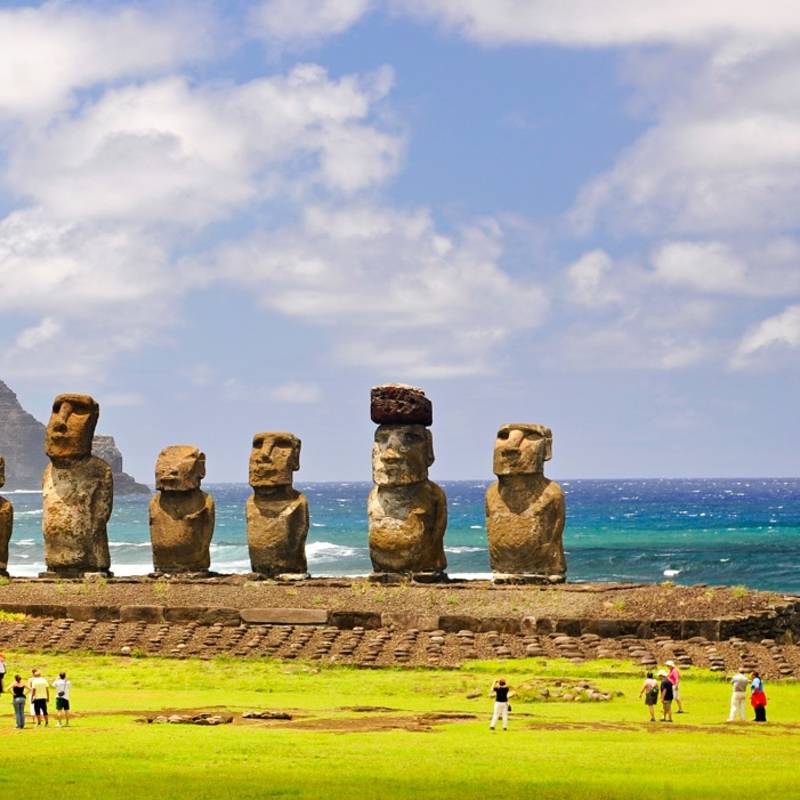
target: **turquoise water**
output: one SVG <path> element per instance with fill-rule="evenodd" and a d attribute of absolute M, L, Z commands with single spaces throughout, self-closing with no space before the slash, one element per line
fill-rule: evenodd
<path fill-rule="evenodd" d="M 742 584 L 758 588 L 800 593 L 800 479 L 676 480 L 566 480 L 561 482 L 567 496 L 567 527 L 564 536 L 569 580 L 591 580 L 674 581 L 679 583 Z M 312 520 L 307 545 L 310 572 L 315 575 L 358 575 L 371 571 L 367 543 L 366 501 L 370 483 L 316 483 L 297 486 L 308 495 Z M 489 574 L 482 498 L 487 482 L 441 482 L 448 496 L 449 524 L 445 541 L 450 575 L 484 577 Z M 109 531 L 113 570 L 117 575 L 146 573 L 152 569 L 148 529 L 147 496 L 117 497 Z M 243 506 L 252 489 L 244 484 L 206 485 L 217 501 L 217 524 L 212 547 L 212 568 L 221 572 L 249 572 Z M 6 493 L 15 505 L 15 529 L 10 549 L 9 570 L 12 575 L 33 575 L 44 569 L 41 539 L 41 496 L 37 493 Z"/>

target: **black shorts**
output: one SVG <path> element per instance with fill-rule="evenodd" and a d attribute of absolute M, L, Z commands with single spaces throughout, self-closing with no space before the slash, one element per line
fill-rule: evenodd
<path fill-rule="evenodd" d="M 33 702 L 34 712 L 36 716 L 41 715 L 48 716 L 47 703 L 47 699 L 34 699 Z"/>
<path fill-rule="evenodd" d="M 56 699 L 56 711 L 70 711 L 70 704 L 69 699 L 57 696 Z"/>

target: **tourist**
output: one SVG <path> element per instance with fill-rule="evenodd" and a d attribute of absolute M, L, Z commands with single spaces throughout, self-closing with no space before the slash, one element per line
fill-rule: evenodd
<path fill-rule="evenodd" d="M 23 729 L 25 725 L 25 697 L 27 690 L 27 686 L 23 681 L 21 675 L 17 674 L 15 677 L 15 682 L 10 686 L 9 690 L 12 695 L 12 702 L 15 714 L 16 728 Z"/>
<path fill-rule="evenodd" d="M 660 691 L 663 714 L 661 722 L 673 723 L 671 707 L 674 696 L 674 684 L 669 680 L 667 671 L 661 670 L 656 674 L 660 680 Z"/>
<path fill-rule="evenodd" d="M 40 726 L 43 718 L 45 726 L 49 725 L 47 704 L 50 694 L 50 688 L 47 679 L 42 676 L 38 669 L 34 669 L 32 678 L 30 683 L 33 700 L 34 712 L 37 726 Z"/>
<path fill-rule="evenodd" d="M 4 693 L 3 692 L 3 683 L 7 669 L 5 657 L 3 653 L 0 653 L 0 694 Z"/>
<path fill-rule="evenodd" d="M 767 698 L 764 689 L 763 681 L 760 677 L 759 672 L 755 671 L 752 673 L 751 692 L 751 705 L 754 709 L 755 717 L 754 721 L 759 722 L 766 722 L 766 712 Z"/>
<path fill-rule="evenodd" d="M 652 672 L 647 672 L 647 676 L 642 685 L 639 695 L 640 699 L 644 694 L 644 701 L 649 711 L 651 723 L 656 721 L 654 710 L 659 698 L 659 686 L 658 681 L 654 679 Z"/>
<path fill-rule="evenodd" d="M 665 663 L 670 669 L 668 674 L 668 678 L 673 685 L 673 698 L 677 705 L 678 709 L 677 713 L 684 713 L 681 700 L 680 691 L 680 673 L 673 660 L 668 660 Z"/>
<path fill-rule="evenodd" d="M 508 701 L 510 694 L 510 688 L 507 684 L 504 678 L 499 678 L 494 681 L 490 692 L 490 696 L 494 696 L 495 700 L 493 713 L 490 725 L 490 730 L 494 730 L 498 720 L 502 715 L 502 724 L 504 732 L 508 730 L 508 718 L 511 707 Z"/>
<path fill-rule="evenodd" d="M 31 676 L 26 683 L 28 691 L 29 713 L 32 725 L 36 723 L 36 717 L 33 699 L 33 680 L 37 671 L 35 668 L 31 670 Z"/>
<path fill-rule="evenodd" d="M 66 672 L 61 672 L 58 679 L 54 681 L 52 685 L 56 692 L 57 727 L 65 726 L 69 726 L 70 712 L 70 703 L 69 698 L 71 683 L 66 677 Z"/>
<path fill-rule="evenodd" d="M 739 671 L 731 678 L 732 688 L 732 694 L 728 722 L 734 722 L 738 718 L 741 722 L 746 720 L 745 704 L 748 680 L 746 675 Z"/>

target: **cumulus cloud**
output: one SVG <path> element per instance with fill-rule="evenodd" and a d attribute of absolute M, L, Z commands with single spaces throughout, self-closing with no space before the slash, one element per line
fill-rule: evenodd
<path fill-rule="evenodd" d="M 604 250 L 594 250 L 583 255 L 566 269 L 566 274 L 569 285 L 569 299 L 574 303 L 590 307 L 605 306 L 621 302 L 624 296 L 622 292 L 611 284 L 609 280 L 609 274 L 614 266 L 611 258 Z"/>
<path fill-rule="evenodd" d="M 48 2 L 36 7 L 25 6 L 0 10 L 0 117 L 26 116 L 55 113 L 67 105 L 74 91 L 129 77 L 137 77 L 202 59 L 212 52 L 214 21 L 202 3 L 183 9 L 177 7 L 152 11 L 124 6 L 97 10 L 74 3 Z"/>
<path fill-rule="evenodd" d="M 259 79 L 240 85 L 191 85 L 186 79 L 176 77 L 110 90 L 78 113 L 29 134 L 11 151 L 8 182 L 18 194 L 29 197 L 58 218 L 116 220 L 197 227 L 225 216 L 247 204 L 257 203 L 289 187 L 321 185 L 324 189 L 348 193 L 379 183 L 398 168 L 403 139 L 369 124 L 370 106 L 382 99 L 391 87 L 391 72 L 386 69 L 367 77 L 348 76 L 333 81 L 318 65 L 300 65 L 286 75 Z"/>
<path fill-rule="evenodd" d="M 543 290 L 530 281 L 516 280 L 501 268 L 502 232 L 492 221 L 466 227 L 456 236 L 441 233 L 426 210 L 404 211 L 362 204 L 349 207 L 309 206 L 299 224 L 276 232 L 264 232 L 247 242 L 237 242 L 221 249 L 210 268 L 218 277 L 252 287 L 265 307 L 316 325 L 335 325 L 338 333 L 348 332 L 337 350 L 342 361 L 391 369 L 394 362 L 402 362 L 412 375 L 477 373 L 488 369 L 487 358 L 497 344 L 516 331 L 540 325 L 548 306 Z"/>
<path fill-rule="evenodd" d="M 705 44 L 732 37 L 765 37 L 780 41 L 800 32 L 796 6 L 789 0 L 776 0 L 766 9 L 746 0 L 705 0 L 700 3 L 689 0 L 673 0 L 669 4 L 656 0 L 604 0 L 600 14 L 595 0 L 510 0 L 391 0 L 394 9 L 426 19 L 433 19 L 475 41 L 488 45 L 538 43 L 572 46 L 617 46 L 651 44 Z"/>
<path fill-rule="evenodd" d="M 783 312 L 763 320 L 757 324 L 743 336 L 732 359 L 732 366 L 740 368 L 752 363 L 756 357 L 764 354 L 788 349 L 793 350 L 800 348 L 800 304 L 787 307 Z"/>
<path fill-rule="evenodd" d="M 283 49 L 299 49 L 315 44 L 324 39 L 344 32 L 361 19 L 367 12 L 372 4 L 370 0 L 267 0 L 256 7 L 251 14 L 251 27 L 271 44 Z"/>

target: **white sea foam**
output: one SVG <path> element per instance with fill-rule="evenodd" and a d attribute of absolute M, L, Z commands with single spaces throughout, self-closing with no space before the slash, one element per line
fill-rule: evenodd
<path fill-rule="evenodd" d="M 470 529 L 477 530 L 483 530 L 483 526 L 478 524 L 474 525 L 472 525 L 471 524 Z"/>
<path fill-rule="evenodd" d="M 11 541 L 12 546 L 30 546 L 36 544 L 36 540 L 32 539 L 20 539 L 22 540 Z"/>
<path fill-rule="evenodd" d="M 311 527 L 324 528 L 327 526 L 323 523 L 319 523 L 313 522 L 311 523 Z"/>
<path fill-rule="evenodd" d="M 10 495 L 35 494 L 42 494 L 42 490 L 41 489 L 37 490 L 13 490 L 4 492 L 4 494 Z"/>
<path fill-rule="evenodd" d="M 151 542 L 137 542 L 115 541 L 109 541 L 109 548 L 120 547 L 143 548 L 151 548 Z"/>
<path fill-rule="evenodd" d="M 674 577 L 680 574 L 682 570 L 674 569 L 665 569 L 662 574 L 666 577 Z"/>
<path fill-rule="evenodd" d="M 306 555 L 309 561 L 324 562 L 330 562 L 345 557 L 352 557 L 358 555 L 359 550 L 365 550 L 365 548 L 357 548 L 334 544 L 334 543 L 322 541 L 323 542 L 313 542 L 306 545 Z"/>
<path fill-rule="evenodd" d="M 465 580 L 491 580 L 493 573 L 487 572 L 485 573 L 449 573 L 450 578 Z"/>
<path fill-rule="evenodd" d="M 485 552 L 486 548 L 482 547 L 466 546 L 457 546 L 453 547 L 445 547 L 445 552 L 453 554 L 458 554 L 480 552 Z"/>
<path fill-rule="evenodd" d="M 42 509 L 32 509 L 34 510 L 18 511 L 15 512 L 15 517 L 32 516 L 40 516 L 44 513 Z"/>

